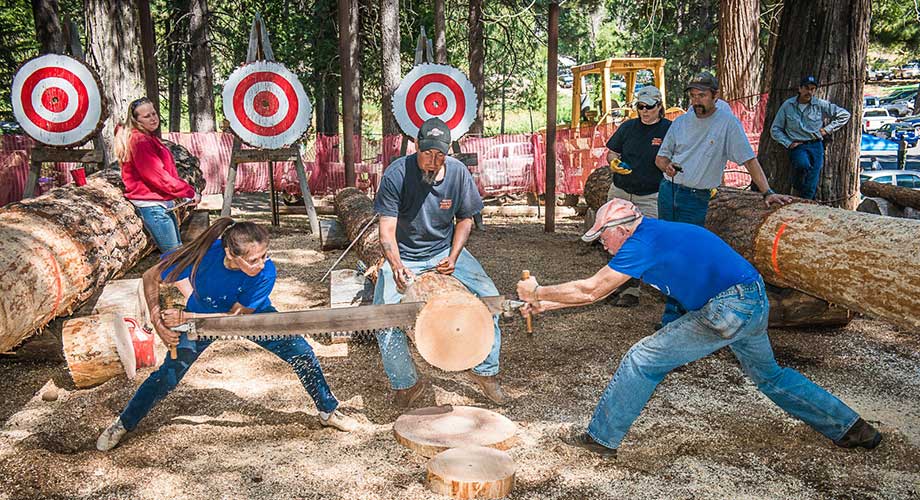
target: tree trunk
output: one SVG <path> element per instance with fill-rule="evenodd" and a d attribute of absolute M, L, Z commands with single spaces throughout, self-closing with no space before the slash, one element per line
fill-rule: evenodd
<path fill-rule="evenodd" d="M 400 46 L 401 40 L 399 28 L 399 0 L 380 0 L 381 52 L 382 59 L 381 100 L 383 122 L 382 127 L 384 136 L 399 134 L 400 130 L 394 116 L 392 108 L 392 97 L 401 79 L 400 54 Z M 389 163 L 389 158 L 385 156 L 384 161 L 385 165 Z"/>
<path fill-rule="evenodd" d="M 920 328 L 920 254 L 913 251 L 920 236 L 920 221 L 882 217 L 808 203 L 795 203 L 774 210 L 764 208 L 760 194 L 722 188 L 711 202 L 706 225 L 755 266 L 767 282 L 780 287 L 793 288 L 831 303 L 911 329 Z M 897 262 L 897 266 L 888 266 L 885 262 Z"/>
<path fill-rule="evenodd" d="M 433 457 L 427 464 L 427 478 L 428 488 L 435 493 L 457 499 L 469 499 L 482 498 L 499 499 L 509 495 L 514 484 L 516 467 L 514 461 L 506 452 L 490 448 L 466 446 L 447 450 Z"/>
<path fill-rule="evenodd" d="M 772 80 L 775 57 L 775 51 L 779 35 L 778 31 L 779 29 L 782 10 L 783 0 L 773 0 L 768 3 L 768 7 L 772 12 L 769 22 L 769 31 L 767 44 L 764 50 L 764 58 L 762 66 L 762 74 L 759 91 L 761 94 L 769 92 L 769 86 Z"/>
<path fill-rule="evenodd" d="M 483 0 L 469 0 L 468 22 L 469 26 L 468 38 L 469 52 L 469 78 L 475 89 L 478 101 L 477 105 L 476 118 L 469 130 L 470 135 L 482 135 L 484 130 L 485 75 L 484 76 L 485 54 L 483 10 Z"/>
<path fill-rule="evenodd" d="M 361 10 L 359 0 L 350 0 L 350 7 L 349 14 L 350 26 L 349 30 L 353 38 L 353 43 L 350 44 L 350 58 L 349 65 L 353 82 L 350 88 L 353 105 L 353 132 L 355 136 L 355 162 L 361 162 L 360 139 L 362 135 L 363 83 L 362 73 L 363 69 L 361 25 L 359 15 Z"/>
<path fill-rule="evenodd" d="M 170 132 L 179 132 L 181 127 L 182 113 L 182 100 L 184 85 L 184 49 L 186 37 L 184 31 L 181 27 L 180 21 L 185 10 L 182 6 L 186 3 L 181 0 L 171 0 L 170 5 L 170 13 L 166 27 L 166 33 L 167 45 L 166 50 L 168 89 L 168 124 Z"/>
<path fill-rule="evenodd" d="M 759 35 L 760 0 L 721 0 L 719 14 L 719 40 L 718 57 L 720 88 L 723 100 L 731 100 L 758 95 L 762 60 L 760 56 Z"/>
<path fill-rule="evenodd" d="M 149 0 L 136 0 L 138 15 L 139 29 L 141 48 L 141 54 L 144 71 L 144 77 L 146 96 L 154 103 L 154 108 L 159 114 L 159 95 L 158 78 L 156 54 L 156 43 L 154 27 L 150 10 Z M 156 133 L 159 137 L 159 128 Z"/>
<path fill-rule="evenodd" d="M 352 57 L 357 38 L 351 23 L 352 10 L 355 5 L 356 0 L 338 0 L 338 17 L 340 30 L 339 37 L 339 51 L 341 74 L 342 123 L 343 129 L 342 140 L 344 169 L 346 186 L 356 186 L 354 144 L 354 117 L 356 90 Z"/>
<path fill-rule="evenodd" d="M 448 60 L 446 45 L 445 9 L 445 0 L 434 0 L 434 41 L 435 61 L 440 64 L 447 64 Z"/>
<path fill-rule="evenodd" d="M 393 432 L 398 443 L 426 457 L 432 457 L 448 449 L 470 446 L 483 446 L 505 451 L 518 443 L 516 435 L 518 428 L 514 422 L 500 414 L 483 408 L 445 405 L 444 406 L 414 409 L 403 414 L 393 423 Z"/>
<path fill-rule="evenodd" d="M 188 98 L 190 130 L 194 132 L 212 132 L 216 130 L 213 91 L 213 80 L 211 54 L 209 42 L 209 12 L 206 0 L 190 0 L 189 7 L 189 17 Z"/>
<path fill-rule="evenodd" d="M 758 158 L 767 173 L 772 188 L 783 193 L 791 192 L 792 171 L 786 150 L 770 137 L 770 127 L 772 120 L 783 101 L 795 94 L 802 75 L 814 74 L 820 83 L 817 96 L 845 106 L 853 105 L 852 117 L 861 117 L 869 26 L 865 21 L 870 15 L 870 0 L 787 0 L 784 4 L 773 62 L 773 72 L 766 115 L 768 119 L 761 134 Z M 857 119 L 853 118 L 849 125 L 834 133 L 833 140 L 826 148 L 826 155 L 816 198 L 831 206 L 853 209 L 859 202 L 858 181 L 861 131 Z"/>
<path fill-rule="evenodd" d="M 59 8 L 57 0 L 31 0 L 32 11 L 35 24 L 36 38 L 39 44 L 41 54 L 51 53 L 64 54 L 66 45 L 59 16 Z"/>
<path fill-rule="evenodd" d="M 874 197 L 883 198 L 902 207 L 909 207 L 915 209 L 920 210 L 920 191 L 903 187 L 899 187 L 894 185 L 869 181 L 865 181 L 861 183 L 860 189 L 862 194 L 868 197 Z"/>
<path fill-rule="evenodd" d="M 146 94 L 138 28 L 138 17 L 134 2 L 111 0 L 85 0 L 86 37 L 89 44 L 88 61 L 96 70 L 104 84 L 101 89 L 109 111 L 109 116 L 100 134 L 105 144 L 107 157 L 114 158 L 112 146 L 115 124 L 125 120 L 130 102 Z"/>

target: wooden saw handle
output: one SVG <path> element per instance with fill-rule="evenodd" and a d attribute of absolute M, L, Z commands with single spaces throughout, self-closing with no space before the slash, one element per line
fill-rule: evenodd
<path fill-rule="evenodd" d="M 532 315 L 528 313 L 525 316 L 527 331 L 529 334 L 533 334 L 532 319 Z M 530 270 L 522 270 L 521 278 L 522 282 L 524 280 L 530 279 L 531 275 Z"/>

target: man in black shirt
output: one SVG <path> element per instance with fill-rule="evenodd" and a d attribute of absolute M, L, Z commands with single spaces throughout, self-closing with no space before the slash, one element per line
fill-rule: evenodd
<path fill-rule="evenodd" d="M 659 186 L 663 173 L 655 164 L 655 159 L 662 141 L 672 122 L 663 118 L 664 114 L 663 104 L 660 91 L 655 86 L 645 86 L 637 91 L 635 104 L 639 117 L 627 121 L 620 125 L 606 145 L 609 150 L 607 158 L 613 172 L 613 182 L 608 193 L 608 200 L 615 198 L 629 200 L 645 215 L 658 218 L 657 199 Z M 615 305 L 622 307 L 633 307 L 639 304 L 639 280 L 631 279 L 616 297 Z"/>

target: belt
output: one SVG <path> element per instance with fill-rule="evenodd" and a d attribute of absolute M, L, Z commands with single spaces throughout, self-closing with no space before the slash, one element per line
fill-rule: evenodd
<path fill-rule="evenodd" d="M 821 142 L 823 142 L 823 139 L 812 139 L 814 140 L 803 141 L 800 143 L 805 144 L 811 144 Z"/>
<path fill-rule="evenodd" d="M 679 190 L 685 191 L 693 193 L 704 193 L 708 196 L 710 193 L 711 189 L 701 188 L 692 188 L 673 182 L 664 176 L 663 180 L 671 184 Z"/>

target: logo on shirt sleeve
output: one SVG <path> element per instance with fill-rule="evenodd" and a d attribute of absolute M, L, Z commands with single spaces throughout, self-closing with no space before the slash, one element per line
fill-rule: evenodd
<path fill-rule="evenodd" d="M 443 210 L 447 210 L 451 209 L 452 205 L 452 199 L 442 199 L 439 204 L 439 208 Z"/>

